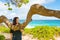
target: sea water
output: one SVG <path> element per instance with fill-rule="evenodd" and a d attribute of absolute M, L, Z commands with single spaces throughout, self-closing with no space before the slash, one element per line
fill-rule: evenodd
<path fill-rule="evenodd" d="M 44 25 L 51 26 L 60 26 L 60 20 L 33 20 L 26 26 L 29 27 L 40 26 L 38 25 L 42 26 L 46 26 Z M 22 24 L 22 23 L 26 21 L 23 20 L 21 20 L 18 22 Z"/>
<path fill-rule="evenodd" d="M 60 26 L 60 20 L 34 20 L 29 24 L 34 25 L 43 25 L 54 26 Z"/>

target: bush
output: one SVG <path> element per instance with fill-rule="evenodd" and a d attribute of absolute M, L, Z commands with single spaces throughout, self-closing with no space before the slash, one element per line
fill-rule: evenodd
<path fill-rule="evenodd" d="M 0 32 L 7 33 L 11 32 L 10 31 L 10 29 L 3 26 L 0 27 Z"/>
<path fill-rule="evenodd" d="M 33 28 L 28 28 L 30 29 L 26 28 L 25 29 L 25 34 L 28 34 L 26 33 L 33 35 L 33 38 L 37 38 L 36 37 L 40 40 L 43 40 L 41 39 L 46 40 L 51 40 L 49 39 L 55 40 L 54 37 L 54 35 L 59 35 L 60 33 L 60 27 L 52 26 L 37 26 Z"/>
<path fill-rule="evenodd" d="M 2 35 L 0 35 L 0 40 L 5 40 L 5 37 Z"/>

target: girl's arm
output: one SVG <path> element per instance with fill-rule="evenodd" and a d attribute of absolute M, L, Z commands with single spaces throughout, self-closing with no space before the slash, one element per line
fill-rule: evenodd
<path fill-rule="evenodd" d="M 2 15 L 1 17 L 0 15 L 0 23 L 4 22 L 10 29 L 11 26 L 11 24 L 10 21 L 7 19 L 8 18 Z"/>

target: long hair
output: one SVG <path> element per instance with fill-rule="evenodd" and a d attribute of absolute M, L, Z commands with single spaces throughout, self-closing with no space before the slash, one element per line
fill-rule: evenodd
<path fill-rule="evenodd" d="M 16 19 L 18 19 L 18 17 L 14 17 L 13 21 L 13 25 L 16 25 Z"/>

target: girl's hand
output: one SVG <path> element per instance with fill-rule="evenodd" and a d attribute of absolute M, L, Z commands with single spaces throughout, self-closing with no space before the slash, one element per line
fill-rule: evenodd
<path fill-rule="evenodd" d="M 28 21 L 31 22 L 33 20 L 31 19 Z"/>
<path fill-rule="evenodd" d="M 31 20 L 32 22 L 32 19 Z"/>
<path fill-rule="evenodd" d="M 22 29 L 19 31 L 24 32 L 24 30 Z"/>
<path fill-rule="evenodd" d="M 19 30 L 21 31 L 24 36 L 24 30 L 23 29 Z"/>

